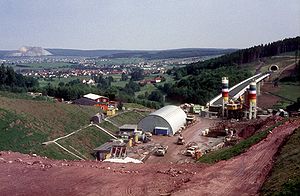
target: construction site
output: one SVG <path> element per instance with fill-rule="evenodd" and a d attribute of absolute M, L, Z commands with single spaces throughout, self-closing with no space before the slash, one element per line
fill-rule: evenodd
<path fill-rule="evenodd" d="M 234 145 L 248 138 L 278 121 L 288 116 L 287 112 L 283 110 L 275 112 L 273 110 L 261 109 L 257 100 L 257 96 L 261 96 L 261 89 L 263 85 L 269 82 L 270 73 L 258 74 L 238 84 L 233 87 L 229 88 L 229 78 L 223 77 L 220 83 L 222 87 L 221 94 L 216 97 L 205 106 L 184 103 L 180 106 L 169 105 L 155 111 L 150 112 L 138 110 L 140 112 L 146 112 L 137 124 L 123 124 L 118 127 L 118 131 L 113 133 L 100 125 L 93 123 L 89 126 L 95 126 L 111 137 L 110 141 L 94 149 L 93 155 L 97 161 L 125 163 L 131 162 L 138 163 L 193 163 L 207 153 Z M 103 120 L 115 124 L 113 118 L 110 117 Z M 52 141 L 43 143 L 47 145 Z"/>
<path fill-rule="evenodd" d="M 264 87 L 259 85 L 268 84 L 269 72 L 242 82 L 234 87 L 229 88 L 229 78 L 223 77 L 221 82 L 222 92 L 205 106 L 185 103 L 180 106 L 169 105 L 155 111 L 136 109 L 136 114 L 140 119 L 131 124 L 121 124 L 116 117 L 99 115 L 96 121 L 93 116 L 89 125 L 64 136 L 42 143 L 46 147 L 54 144 L 81 161 L 53 160 L 33 154 L 28 155 L 12 152 L 0 152 L 0 168 L 5 178 L 0 177 L 0 183 L 7 185 L 1 188 L 1 194 L 10 195 L 16 192 L 26 195 L 31 194 L 38 195 L 42 194 L 55 195 L 58 188 L 59 194 L 68 195 L 87 195 L 91 194 L 108 195 L 159 195 L 236 195 L 242 192 L 252 195 L 257 193 L 264 182 L 272 167 L 272 161 L 281 145 L 285 142 L 285 138 L 293 133 L 300 125 L 299 113 L 294 113 L 287 119 L 288 113 L 283 110 L 275 111 L 261 108 L 260 101 Z M 72 146 L 68 146 L 62 141 L 91 127 L 93 127 L 104 133 L 111 139 L 91 152 L 95 160 L 90 160 Z M 119 129 L 114 132 L 101 124 L 102 121 L 113 125 Z M 226 151 L 235 149 L 232 156 Z M 50 175 L 56 181 L 47 181 Z M 234 88 L 240 89 L 233 94 Z M 13 184 L 9 183 L 18 178 Z M 130 113 L 124 111 L 125 115 Z"/>

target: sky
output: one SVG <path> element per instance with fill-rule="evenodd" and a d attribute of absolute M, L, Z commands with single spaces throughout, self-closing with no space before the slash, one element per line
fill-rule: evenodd
<path fill-rule="evenodd" d="M 46 48 L 100 49 L 159 49 L 182 48 L 245 48 L 286 38 L 300 36 L 300 0 L 294 0 L 0 0 L 0 49 L 17 49 L 23 46 L 40 46 Z"/>

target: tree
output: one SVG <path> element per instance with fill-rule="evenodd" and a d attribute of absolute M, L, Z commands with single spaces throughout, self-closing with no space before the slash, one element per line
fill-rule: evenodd
<path fill-rule="evenodd" d="M 148 97 L 149 100 L 158 102 L 162 103 L 164 101 L 164 97 L 162 93 L 160 91 L 156 90 L 157 91 L 152 91 L 150 95 Z"/>
<path fill-rule="evenodd" d="M 6 79 L 5 84 L 9 86 L 12 86 L 17 84 L 17 80 L 16 75 L 12 67 L 6 67 Z"/>
<path fill-rule="evenodd" d="M 139 68 L 137 68 L 133 70 L 131 74 L 131 80 L 136 81 L 145 79 L 144 78 L 144 76 L 143 69 Z"/>
<path fill-rule="evenodd" d="M 128 75 L 123 72 L 121 76 L 121 81 L 127 81 L 128 79 Z"/>
<path fill-rule="evenodd" d="M 124 105 L 123 106 L 123 102 L 121 100 L 118 104 L 118 106 L 117 106 L 119 110 L 122 110 Z"/>
<path fill-rule="evenodd" d="M 137 85 L 137 83 L 132 81 L 131 79 L 129 82 L 129 83 L 126 84 L 124 89 L 125 91 L 128 90 L 132 90 L 134 92 L 140 91 L 140 87 L 138 83 Z"/>
<path fill-rule="evenodd" d="M 111 76 L 110 75 L 107 79 L 109 83 L 110 86 L 111 82 L 114 82 L 114 78 Z"/>
<path fill-rule="evenodd" d="M 59 82 L 58 86 L 61 87 L 65 86 L 65 83 L 63 82 Z"/>
<path fill-rule="evenodd" d="M 0 68 L 0 85 L 3 85 L 5 83 L 7 75 L 6 74 L 6 69 L 3 63 Z"/>

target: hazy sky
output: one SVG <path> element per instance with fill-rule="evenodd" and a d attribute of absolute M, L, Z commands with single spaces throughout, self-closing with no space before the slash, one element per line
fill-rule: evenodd
<path fill-rule="evenodd" d="M 49 48 L 105 49 L 158 49 L 192 47 L 194 48 L 207 47 L 238 48 L 249 47 L 256 44 L 265 43 L 285 38 L 300 35 L 300 0 L 295 0 L 0 0 L 0 49 L 16 49 L 23 45 L 38 46 Z"/>

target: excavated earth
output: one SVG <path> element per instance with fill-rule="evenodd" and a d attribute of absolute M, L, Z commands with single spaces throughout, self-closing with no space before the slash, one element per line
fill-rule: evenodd
<path fill-rule="evenodd" d="M 222 161 L 213 165 L 193 164 L 170 164 L 166 163 L 132 164 L 122 164 L 100 163 L 92 161 L 59 161 L 31 155 L 27 155 L 13 152 L 0 152 L 0 195 L 190 195 L 253 195 L 257 194 L 272 166 L 273 160 L 275 155 L 287 136 L 300 126 L 300 119 L 291 120 L 276 128 L 269 134 L 267 138 L 253 146 L 244 153 L 227 161 Z"/>

